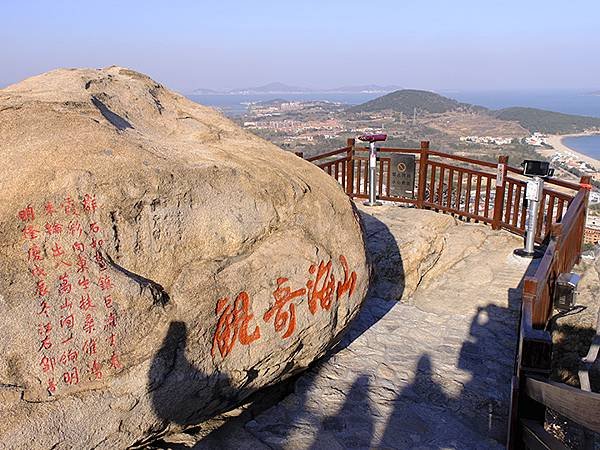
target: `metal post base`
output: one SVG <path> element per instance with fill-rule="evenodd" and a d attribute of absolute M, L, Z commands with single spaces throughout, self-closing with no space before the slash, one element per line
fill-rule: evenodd
<path fill-rule="evenodd" d="M 363 204 L 363 205 L 368 206 L 382 206 L 383 204 L 381 202 L 377 201 L 374 202 L 366 201 Z"/>
<path fill-rule="evenodd" d="M 544 252 L 539 249 L 534 249 L 533 253 L 528 251 L 524 248 L 521 249 L 517 249 L 513 251 L 514 255 L 524 258 L 534 259 L 541 258 L 544 254 Z"/>

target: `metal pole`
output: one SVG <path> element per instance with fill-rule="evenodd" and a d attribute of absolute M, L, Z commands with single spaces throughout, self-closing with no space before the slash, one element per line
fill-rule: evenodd
<path fill-rule="evenodd" d="M 535 250 L 534 246 L 535 242 L 535 237 L 537 233 L 537 221 L 539 213 L 540 200 L 543 190 L 544 182 L 542 178 L 538 177 L 534 177 L 532 181 L 532 188 L 534 191 L 529 197 L 530 207 L 528 211 L 528 219 L 526 241 L 525 251 L 529 254 L 534 254 Z"/>
<path fill-rule="evenodd" d="M 538 225 L 537 221 L 539 216 L 540 200 L 543 194 L 544 182 L 541 177 L 535 176 L 532 180 L 527 183 L 526 193 L 526 197 L 528 204 L 526 227 L 525 248 L 516 250 L 515 254 L 526 257 L 533 257 L 536 255 L 535 244 L 535 237 L 537 233 Z"/>
<path fill-rule="evenodd" d="M 369 200 L 363 204 L 367 206 L 380 206 L 381 202 L 376 201 L 376 174 L 377 152 L 375 146 L 375 142 L 370 142 L 369 161 Z"/>

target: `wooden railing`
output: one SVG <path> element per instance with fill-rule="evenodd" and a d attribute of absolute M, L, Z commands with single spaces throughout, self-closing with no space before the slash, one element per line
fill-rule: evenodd
<path fill-rule="evenodd" d="M 411 204 L 421 208 L 427 208 L 490 224 L 495 229 L 503 228 L 524 237 L 527 209 L 524 200 L 527 180 L 522 174 L 522 169 L 508 166 L 508 158 L 501 155 L 496 163 L 430 150 L 428 141 L 422 141 L 420 149 L 411 149 L 380 147 L 377 165 L 377 196 L 380 200 Z M 368 148 L 356 146 L 354 139 L 349 139 L 346 147 L 308 158 L 340 183 L 351 197 L 368 198 Z M 539 244 L 549 238 L 553 223 L 560 222 L 581 186 L 575 183 L 552 179 L 546 181 L 540 208 L 536 240 Z M 417 169 L 414 192 L 409 196 L 393 196 L 391 192 L 391 157 L 395 154 L 414 155 Z"/>
<path fill-rule="evenodd" d="M 559 274 L 570 271 L 580 258 L 587 209 L 589 177 L 582 177 L 579 184 L 553 179 L 546 180 L 539 211 L 536 242 L 548 244 L 534 275 L 524 278 L 518 350 L 512 388 L 511 415 L 508 448 L 565 448 L 562 444 L 544 429 L 545 411 L 547 407 L 591 430 L 600 432 L 600 394 L 582 391 L 562 384 L 549 381 L 552 353 L 551 335 L 548 328 L 553 311 L 554 285 Z M 422 141 L 419 149 L 380 148 L 377 168 L 378 178 L 376 191 L 380 200 L 404 203 L 490 224 L 493 229 L 504 229 L 524 237 L 527 207 L 524 201 L 527 182 L 522 169 L 508 166 L 508 156 L 499 156 L 497 164 L 431 150 L 428 142 Z M 308 158 L 337 180 L 351 197 L 368 198 L 368 147 L 356 147 L 354 139 L 349 139 L 345 148 Z M 414 154 L 417 169 L 412 196 L 391 196 L 391 158 L 393 154 Z"/>
<path fill-rule="evenodd" d="M 580 390 L 564 384 L 549 381 L 552 363 L 552 348 L 551 323 L 554 293 L 556 279 L 561 273 L 570 272 L 580 259 L 588 198 L 588 190 L 582 187 L 573 199 L 569 200 L 567 210 L 560 223 L 551 223 L 551 238 L 544 254 L 534 274 L 524 278 L 519 339 L 519 349 L 512 386 L 511 422 L 509 435 L 511 448 L 531 447 L 540 448 L 565 448 L 563 444 L 544 429 L 544 425 L 547 407 L 591 431 L 600 432 L 600 394 Z M 585 176 L 582 180 L 582 185 L 589 185 L 589 179 Z"/>

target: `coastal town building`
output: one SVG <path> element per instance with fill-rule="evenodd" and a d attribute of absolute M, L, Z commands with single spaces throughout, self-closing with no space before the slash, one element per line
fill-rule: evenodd
<path fill-rule="evenodd" d="M 587 225 L 584 231 L 584 243 L 586 244 L 590 244 L 594 245 L 599 243 L 600 241 L 600 227 L 589 227 Z"/>
<path fill-rule="evenodd" d="M 547 136 L 537 132 L 535 132 L 529 137 L 524 139 L 525 143 L 526 143 L 533 146 L 540 146 L 547 145 L 547 144 L 546 140 Z"/>
<path fill-rule="evenodd" d="M 584 235 L 584 244 L 597 244 L 600 240 L 600 216 L 592 215 L 588 215 L 585 226 Z"/>
<path fill-rule="evenodd" d="M 466 142 L 482 144 L 503 145 L 507 145 L 512 143 L 513 138 L 509 137 L 503 137 L 481 136 L 462 136 L 458 139 L 462 142 Z"/>

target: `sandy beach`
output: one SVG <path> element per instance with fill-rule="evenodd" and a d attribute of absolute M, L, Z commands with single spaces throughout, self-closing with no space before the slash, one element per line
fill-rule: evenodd
<path fill-rule="evenodd" d="M 563 143 L 563 139 L 569 137 L 584 136 L 591 135 L 588 133 L 579 133 L 581 134 L 558 135 L 548 135 L 545 141 L 554 148 L 552 149 L 540 149 L 539 152 L 545 156 L 550 156 L 556 152 L 569 154 L 575 157 L 579 160 L 587 162 L 596 169 L 596 171 L 600 172 L 600 162 L 599 160 L 578 152 L 567 146 Z"/>

